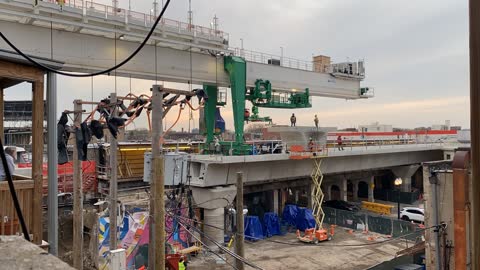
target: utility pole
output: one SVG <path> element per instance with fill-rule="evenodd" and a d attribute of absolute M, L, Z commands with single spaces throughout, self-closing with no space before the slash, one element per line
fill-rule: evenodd
<path fill-rule="evenodd" d="M 283 66 L 283 61 L 284 63 L 283 59 L 284 55 L 283 57 L 284 53 L 284 48 L 282 47 L 280 47 L 281 51 L 280 66 Z"/>
<path fill-rule="evenodd" d="M 473 221 L 471 227 L 473 231 L 472 243 L 471 247 L 473 252 L 472 261 L 472 269 L 476 270 L 480 269 L 480 198 L 480 174 L 480 1 L 469 0 L 469 28 L 470 33 L 469 37 L 470 53 L 470 116 L 471 138 L 472 182 L 472 194 L 474 194 L 472 201 L 472 217 Z"/>
<path fill-rule="evenodd" d="M 153 158 L 152 167 L 150 189 L 151 190 L 150 199 L 150 233 L 149 256 L 149 269 L 158 270 L 165 270 L 165 216 L 164 193 L 164 162 L 161 139 L 162 135 L 163 101 L 163 85 L 152 85 L 152 160 Z"/>
<path fill-rule="evenodd" d="M 213 23 L 214 35 L 217 36 L 218 26 L 218 18 L 215 13 L 213 20 Z"/>
<path fill-rule="evenodd" d="M 193 14 L 191 6 L 191 0 L 189 0 L 188 18 L 189 28 L 189 30 L 192 30 L 193 22 Z"/>
<path fill-rule="evenodd" d="M 239 255 L 240 257 L 244 257 L 244 229 L 243 206 L 243 172 L 237 172 L 237 181 L 236 188 L 237 186 L 236 203 L 237 227 L 235 239 L 235 253 Z M 235 265 L 237 269 L 242 270 L 244 269 L 244 265 L 242 261 L 235 259 Z"/>
<path fill-rule="evenodd" d="M 110 201 L 109 205 L 110 227 L 110 240 L 109 244 L 110 246 L 110 251 L 117 249 L 117 241 L 118 237 L 117 232 L 117 215 L 118 217 L 117 208 L 117 194 L 118 181 L 117 172 L 118 168 L 117 159 L 117 154 L 118 148 L 117 139 L 112 135 L 110 135 L 110 149 L 109 153 L 110 157 L 110 172 L 109 191 Z M 116 106 L 117 102 L 117 97 L 116 93 L 110 93 L 110 104 L 113 106 L 111 110 L 111 117 L 115 117 L 119 114 Z"/>
<path fill-rule="evenodd" d="M 82 181 L 82 177 L 81 162 L 78 156 L 79 150 L 75 142 L 73 145 L 73 168 L 74 172 L 73 179 L 74 198 L 73 205 L 73 266 L 78 270 L 83 270 L 83 202 Z M 74 126 L 75 130 L 79 129 L 82 121 L 82 105 L 81 100 L 74 100 Z M 75 136 L 76 139 L 76 133 Z"/>
<path fill-rule="evenodd" d="M 58 254 L 58 180 L 57 165 L 58 161 L 57 150 L 57 126 L 56 119 L 57 115 L 56 111 L 57 101 L 57 85 L 56 74 L 52 72 L 47 72 L 47 91 L 48 113 L 47 129 L 48 131 L 48 149 L 47 153 L 48 157 L 48 232 L 49 252 L 56 257 Z"/>
<path fill-rule="evenodd" d="M 153 5 L 154 18 L 156 21 L 158 14 L 158 0 L 154 0 Z"/>

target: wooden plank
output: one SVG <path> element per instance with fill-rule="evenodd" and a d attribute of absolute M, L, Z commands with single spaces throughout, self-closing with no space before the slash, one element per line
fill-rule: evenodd
<path fill-rule="evenodd" d="M 36 82 L 37 81 L 43 81 L 44 72 L 37 68 L 30 66 L 20 64 L 6 61 L 0 59 L 0 77 L 4 77 L 8 78 L 15 79 L 22 81 Z M 43 83 L 42 86 L 43 88 Z M 43 101 L 43 96 L 42 99 Z"/>
<path fill-rule="evenodd" d="M 33 201 L 32 208 L 36 208 L 33 212 L 33 227 L 32 231 L 33 235 L 33 242 L 36 244 L 41 244 L 43 232 L 42 225 L 42 202 L 43 168 L 43 154 L 44 142 L 43 138 L 44 134 L 43 132 L 44 128 L 43 126 L 44 114 L 44 88 L 43 73 L 41 73 L 41 80 L 37 80 L 32 84 L 33 90 L 32 97 L 33 101 L 32 112 L 33 113 L 32 126 L 32 178 L 34 182 Z M 35 70 L 30 75 L 38 76 L 39 73 Z"/>
<path fill-rule="evenodd" d="M 34 181 L 32 180 L 16 180 L 18 181 L 13 181 L 15 189 L 17 190 L 28 189 L 33 189 L 34 185 Z M 0 181 L 0 191 L 9 191 L 8 183 L 6 181 L 2 181 L 1 183 Z"/>

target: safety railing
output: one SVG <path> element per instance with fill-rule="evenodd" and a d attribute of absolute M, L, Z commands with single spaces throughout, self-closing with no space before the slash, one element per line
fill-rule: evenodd
<path fill-rule="evenodd" d="M 12 197 L 10 193 L 7 181 L 0 181 L 0 235 L 14 235 L 22 233 L 18 216 L 15 210 Z M 41 205 L 35 206 L 33 203 L 33 198 L 34 184 L 33 180 L 13 180 L 16 193 L 25 222 L 30 233 L 33 225 L 32 215 L 36 211 L 41 211 Z"/>
<path fill-rule="evenodd" d="M 304 70 L 309 71 L 314 71 L 313 62 L 311 61 L 302 60 L 271 54 L 261 52 L 257 52 L 243 49 L 239 48 L 234 48 L 233 50 L 235 56 L 242 57 L 246 60 L 252 62 L 274 65 L 291 68 Z"/>
<path fill-rule="evenodd" d="M 82 12 L 85 8 L 85 14 L 105 19 L 118 20 L 124 22 L 148 27 L 152 26 L 156 19 L 153 13 L 148 14 L 121 8 L 115 8 L 112 6 L 106 5 L 92 1 L 78 0 L 66 0 L 62 1 L 54 0 L 44 0 L 41 2 L 46 2 L 56 4 L 65 7 L 80 9 Z M 179 21 L 163 18 L 159 25 L 159 28 L 163 27 L 170 30 L 178 33 L 191 34 L 195 36 L 206 38 L 216 38 L 228 41 L 229 37 L 228 33 L 223 31 Z"/>

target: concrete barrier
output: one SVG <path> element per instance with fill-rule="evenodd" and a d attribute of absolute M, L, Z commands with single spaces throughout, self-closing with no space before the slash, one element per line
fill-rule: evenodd
<path fill-rule="evenodd" d="M 370 202 L 362 201 L 362 209 L 363 209 L 376 213 L 386 215 L 390 215 L 391 213 L 391 209 L 395 206 L 389 205 L 376 203 Z"/>

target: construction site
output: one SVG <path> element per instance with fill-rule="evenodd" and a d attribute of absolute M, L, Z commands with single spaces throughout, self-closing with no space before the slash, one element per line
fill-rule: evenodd
<path fill-rule="evenodd" d="M 215 269 L 390 269 L 407 270 L 426 269 L 445 270 L 480 269 L 480 196 L 480 105 L 480 3 L 470 0 L 470 126 L 463 130 L 456 121 L 431 119 L 429 127 L 399 128 L 372 118 L 348 128 L 320 114 L 320 102 L 346 100 L 351 104 L 374 101 L 385 89 L 375 87 L 378 76 L 369 77 L 369 69 L 379 70 L 374 64 L 366 66 L 366 59 L 341 61 L 322 53 L 309 53 L 310 61 L 287 57 L 282 46 L 280 55 L 246 50 L 241 37 L 241 47 L 235 47 L 231 37 L 221 26 L 230 19 L 215 16 L 207 26 L 195 24 L 191 0 L 181 4 L 172 0 L 143 3 L 72 0 L 0 0 L 0 252 L 0 269 L 156 270 Z M 167 17 L 180 10 L 187 15 L 185 21 Z M 199 8 L 200 12 L 216 14 L 215 5 Z M 153 7 L 138 12 L 132 5 Z M 345 41 L 355 45 L 356 39 Z"/>

